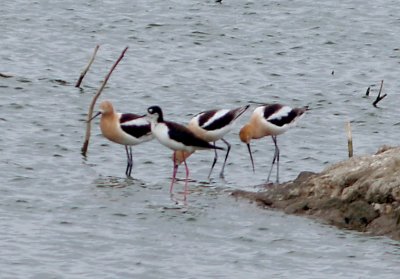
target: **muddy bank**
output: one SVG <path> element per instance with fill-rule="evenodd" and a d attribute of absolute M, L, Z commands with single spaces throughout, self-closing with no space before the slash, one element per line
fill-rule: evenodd
<path fill-rule="evenodd" d="M 384 146 L 379 149 L 377 153 L 371 156 L 354 157 L 348 160 L 334 164 L 320 173 L 303 172 L 293 181 L 277 185 L 262 185 L 260 192 L 235 191 L 231 194 L 236 197 L 246 198 L 264 207 L 280 209 L 289 214 L 305 215 L 317 218 L 325 222 L 342 228 L 351 229 L 368 233 L 372 235 L 384 235 L 400 241 L 400 147 L 388 147 Z"/>

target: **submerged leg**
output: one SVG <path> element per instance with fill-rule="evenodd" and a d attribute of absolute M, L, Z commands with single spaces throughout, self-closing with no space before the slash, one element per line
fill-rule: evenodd
<path fill-rule="evenodd" d="M 132 167 L 133 167 L 132 150 L 131 146 L 128 147 L 126 144 L 125 146 L 127 157 L 127 163 L 126 174 L 129 178 L 131 175 Z"/>
<path fill-rule="evenodd" d="M 130 163 L 129 176 L 131 176 L 131 174 L 133 167 L 133 161 L 132 148 L 133 147 L 129 146 L 130 159 Z"/>
<path fill-rule="evenodd" d="M 175 181 L 176 175 L 179 165 L 177 164 L 176 163 L 176 152 L 174 152 L 173 155 L 173 174 L 171 183 L 170 188 L 170 193 L 172 193 L 173 187 Z"/>
<path fill-rule="evenodd" d="M 185 158 L 184 161 L 183 160 L 185 166 L 186 172 L 186 176 L 184 190 L 184 199 L 186 202 L 186 196 L 188 193 L 188 185 L 189 171 Z"/>
<path fill-rule="evenodd" d="M 226 163 L 231 147 L 231 145 L 226 140 L 222 138 L 221 140 L 227 145 L 227 152 L 225 158 L 220 174 L 220 178 L 224 178 L 224 170 Z"/>
<path fill-rule="evenodd" d="M 276 139 L 274 140 L 275 146 L 275 152 L 277 153 L 276 158 L 277 156 L 276 160 L 277 164 L 277 173 L 276 182 L 279 183 L 279 166 L 280 156 L 280 152 L 279 148 L 277 144 L 277 136 L 272 137 Z"/>
<path fill-rule="evenodd" d="M 209 173 L 208 178 L 210 178 L 212 171 L 217 161 L 218 155 L 217 156 L 217 151 L 218 150 L 214 149 L 215 155 L 212 165 L 212 166 Z M 214 147 L 215 146 L 215 142 L 213 142 Z"/>
<path fill-rule="evenodd" d="M 273 159 L 272 163 L 268 176 L 267 180 L 268 182 L 270 180 L 270 176 L 272 172 L 273 167 L 276 161 L 277 161 L 277 183 L 279 183 L 279 158 L 280 154 L 279 153 L 279 149 L 277 143 L 277 136 L 271 136 L 275 146 L 275 150 Z"/>

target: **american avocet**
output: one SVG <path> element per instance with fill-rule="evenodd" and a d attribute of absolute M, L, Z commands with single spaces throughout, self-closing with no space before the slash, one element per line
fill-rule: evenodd
<path fill-rule="evenodd" d="M 223 148 L 213 145 L 198 137 L 186 127 L 177 123 L 164 120 L 162 109 L 158 106 L 152 106 L 148 108 L 148 117 L 151 123 L 151 130 L 156 139 L 165 146 L 175 151 L 184 151 L 192 154 L 195 150 L 204 149 L 219 149 L 223 150 Z M 177 170 L 175 154 L 173 159 L 174 165 L 172 181 L 170 187 L 170 192 L 172 192 Z M 184 157 L 183 161 L 185 165 L 186 173 L 185 186 L 184 191 L 186 196 L 189 171 Z"/>
<path fill-rule="evenodd" d="M 235 121 L 249 108 L 249 104 L 245 106 L 232 109 L 218 109 L 201 112 L 194 116 L 189 122 L 188 127 L 196 136 L 208 142 L 213 142 L 214 146 L 216 141 L 221 140 L 227 145 L 227 150 L 222 168 L 219 177 L 224 178 L 224 170 L 231 147 L 230 143 L 223 138 L 227 133 L 231 131 Z M 175 155 L 178 166 L 181 162 L 192 154 L 187 152 L 179 152 Z M 213 169 L 217 161 L 218 156 L 215 148 L 215 155 L 208 177 L 210 178 Z"/>
<path fill-rule="evenodd" d="M 277 142 L 277 136 L 285 132 L 290 128 L 296 125 L 297 120 L 299 120 L 307 109 L 307 107 L 299 108 L 292 108 L 279 104 L 274 104 L 270 105 L 263 105 L 256 108 L 253 112 L 249 122 L 241 128 L 239 135 L 242 142 L 247 144 L 253 169 L 254 172 L 254 165 L 250 145 L 250 141 L 253 139 L 258 139 L 267 136 L 271 136 L 275 146 L 275 150 L 271 168 L 269 172 L 267 180 L 268 182 L 275 162 L 277 162 L 277 181 L 279 184 L 279 159 L 280 153 Z"/>
<path fill-rule="evenodd" d="M 132 149 L 131 146 L 139 144 L 150 140 L 154 138 L 151 132 L 150 124 L 146 117 L 130 113 L 116 113 L 113 106 L 110 101 L 103 101 L 100 105 L 100 110 L 97 114 L 93 116 L 91 120 L 101 114 L 100 126 L 102 133 L 108 140 L 125 146 L 127 157 L 127 162 L 126 175 L 130 177 L 133 165 Z"/>

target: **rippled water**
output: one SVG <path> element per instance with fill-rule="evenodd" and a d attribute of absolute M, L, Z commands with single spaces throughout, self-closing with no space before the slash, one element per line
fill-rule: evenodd
<path fill-rule="evenodd" d="M 302 170 L 320 171 L 328 164 L 345 159 L 347 155 L 344 122 L 352 121 L 355 154 L 373 153 L 382 144 L 396 145 L 398 141 L 400 34 L 400 7 L 396 1 L 278 1 L 223 1 L 222 5 L 208 1 L 44 1 L 29 2 L 19 0 L 1 3 L 0 72 L 13 77 L 0 77 L 0 231 L 0 278 L 343 278 L 397 278 L 400 271 L 398 242 L 335 229 L 306 219 L 260 209 L 244 201 L 236 201 L 229 196 L 230 189 L 251 189 L 264 181 L 273 155 L 272 140 L 264 139 L 253 143 L 256 173 L 252 174 L 246 147 L 238 142 L 238 130 L 250 113 L 243 117 L 233 133 L 225 138 L 233 145 L 224 181 L 216 178 L 222 162 L 218 163 L 211 183 L 206 180 L 213 152 L 200 152 L 188 160 L 191 170 L 191 192 L 187 205 L 176 205 L 168 195 L 171 172 L 170 152 L 155 141 L 134 147 L 134 179 L 125 179 L 125 152 L 122 146 L 111 144 L 102 137 L 96 121 L 87 159 L 80 155 L 88 106 L 106 73 L 125 46 L 129 46 L 128 52 L 110 79 L 101 99 L 110 99 L 119 111 L 143 113 L 149 105 L 161 104 L 168 119 L 184 123 L 195 113 L 210 108 L 234 107 L 250 102 L 280 102 L 295 106 L 309 105 L 311 109 L 295 129 L 280 137 L 282 181 L 292 179 Z M 101 45 L 96 59 L 80 90 L 73 86 L 97 43 Z M 371 104 L 376 97 L 382 78 L 387 96 L 375 109 Z M 368 85 L 372 88 L 372 97 L 364 97 Z M 177 184 L 177 199 L 183 184 Z"/>

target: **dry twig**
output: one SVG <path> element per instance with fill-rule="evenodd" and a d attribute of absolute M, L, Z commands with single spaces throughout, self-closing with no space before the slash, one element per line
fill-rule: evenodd
<path fill-rule="evenodd" d="M 368 87 L 366 92 L 366 96 L 369 96 L 370 92 L 370 87 Z"/>
<path fill-rule="evenodd" d="M 81 150 L 82 155 L 85 156 L 88 148 L 90 135 L 91 127 L 91 123 L 90 119 L 92 118 L 94 107 L 96 102 L 104 88 L 113 71 L 124 56 L 125 52 L 127 51 L 128 47 L 126 47 L 122 52 L 121 54 L 110 70 L 106 77 L 101 86 L 93 98 L 91 103 L 89 109 L 87 120 L 86 133 L 85 140 L 83 146 Z"/>
<path fill-rule="evenodd" d="M 350 159 L 353 155 L 353 145 L 352 136 L 351 125 L 350 121 L 348 121 L 345 127 L 347 136 L 348 144 L 348 155 Z"/>
<path fill-rule="evenodd" d="M 76 87 L 80 87 L 82 81 L 92 64 L 95 58 L 97 52 L 100 46 L 98 45 L 96 45 L 96 46 L 92 55 L 92 56 L 89 61 L 87 65 L 83 71 L 82 71 L 78 80 L 75 86 Z"/>
<path fill-rule="evenodd" d="M 382 88 L 383 88 L 383 84 L 384 80 L 382 80 L 381 83 L 380 89 L 378 95 L 376 99 L 373 103 L 373 106 L 376 107 L 377 107 L 377 103 L 381 101 L 381 100 L 387 96 L 387 94 L 385 94 L 381 96 Z"/>

